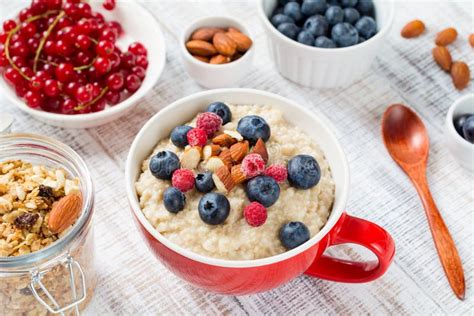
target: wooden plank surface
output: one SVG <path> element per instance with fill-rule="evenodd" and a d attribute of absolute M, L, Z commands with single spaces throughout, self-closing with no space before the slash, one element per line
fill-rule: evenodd
<path fill-rule="evenodd" d="M 474 313 L 474 302 L 472 290 L 474 265 L 473 250 L 474 178 L 459 166 L 446 147 L 443 137 L 445 116 L 448 108 L 456 98 L 473 91 L 473 84 L 460 93 L 454 89 L 448 76 L 431 61 L 434 34 L 443 27 L 455 26 L 461 36 L 452 48 L 453 58 L 464 60 L 474 69 L 473 49 L 467 44 L 467 34 L 473 30 L 473 4 L 469 1 L 399 1 L 396 5 L 396 18 L 388 39 L 374 65 L 362 80 L 346 88 L 326 91 L 304 88 L 286 80 L 279 75 L 270 59 L 266 44 L 266 36 L 256 13 L 256 0 L 200 1 L 141 1 L 157 18 L 165 34 L 168 51 L 166 68 L 160 81 L 130 115 L 104 126 L 85 130 L 69 130 L 47 126 L 18 111 L 0 95 L 0 109 L 15 115 L 14 131 L 29 132 L 47 135 L 63 141 L 81 154 L 87 161 L 94 177 L 97 199 L 95 226 L 99 283 L 92 302 L 86 311 L 87 315 L 174 314 L 337 314 L 448 314 L 465 315 Z M 369 284 L 342 284 L 316 280 L 305 276 L 296 279 L 278 289 L 258 295 L 236 297 L 215 295 L 192 287 L 174 276 L 153 257 L 143 243 L 132 221 L 124 189 L 124 163 L 132 140 L 142 125 L 155 113 L 173 101 L 204 89 L 191 80 L 185 72 L 178 53 L 177 38 L 186 25 L 201 15 L 229 14 L 241 18 L 252 31 L 256 46 L 254 68 L 239 86 L 265 90 L 296 100 L 306 107 L 331 119 L 348 156 L 351 170 L 351 196 L 347 207 L 349 212 L 382 225 L 393 235 L 397 245 L 395 261 L 384 277 Z M 458 301 L 451 292 L 439 262 L 419 199 L 408 180 L 387 154 L 380 137 L 380 118 L 385 108 L 396 101 L 411 105 L 422 117 L 430 134 L 431 146 L 428 174 L 434 197 L 458 247 L 465 269 L 467 288 L 466 301 Z M 419 17 L 427 23 L 428 33 L 417 40 L 400 39 L 399 30 L 408 20 Z M 341 257 L 365 258 L 370 255 L 357 247 L 342 246 L 330 252 Z M 26 2 L 0 0 L 0 15 L 1 19 Z"/>

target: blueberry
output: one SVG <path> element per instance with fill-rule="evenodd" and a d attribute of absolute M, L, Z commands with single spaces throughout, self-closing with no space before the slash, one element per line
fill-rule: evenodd
<path fill-rule="evenodd" d="M 461 137 L 464 137 L 463 134 L 462 128 L 467 118 L 471 116 L 470 114 L 465 114 L 455 118 L 453 122 L 454 124 L 455 129 Z"/>
<path fill-rule="evenodd" d="M 165 208 L 170 212 L 175 214 L 184 209 L 186 198 L 184 194 L 178 189 L 174 187 L 170 187 L 165 190 L 163 197 L 163 200 Z"/>
<path fill-rule="evenodd" d="M 359 0 L 357 5 L 356 8 L 362 16 L 363 15 L 373 16 L 374 12 L 374 5 L 372 1 L 373 0 Z"/>
<path fill-rule="evenodd" d="M 343 10 L 338 6 L 330 6 L 327 10 L 325 14 L 327 21 L 330 25 L 334 25 L 339 23 L 343 21 L 344 15 Z"/>
<path fill-rule="evenodd" d="M 304 29 L 310 32 L 313 36 L 317 37 L 318 36 L 326 35 L 328 31 L 329 25 L 325 17 L 321 15 L 316 15 L 307 19 L 303 26 Z"/>
<path fill-rule="evenodd" d="M 207 108 L 207 112 L 212 112 L 216 114 L 221 117 L 223 121 L 222 125 L 226 124 L 232 120 L 232 113 L 230 109 L 227 105 L 222 102 L 214 102 L 210 104 L 209 104 Z"/>
<path fill-rule="evenodd" d="M 272 14 L 272 16 L 274 16 L 278 14 L 283 14 L 283 8 L 281 7 L 276 7 Z"/>
<path fill-rule="evenodd" d="M 281 227 L 279 233 L 279 238 L 284 247 L 288 250 L 295 248 L 304 243 L 310 239 L 310 234 L 308 229 L 304 223 L 300 222 L 289 222 Z"/>
<path fill-rule="evenodd" d="M 359 36 L 356 28 L 348 23 L 338 23 L 332 28 L 331 32 L 331 36 L 333 40 L 337 45 L 339 47 L 345 47 L 354 45 L 358 43 Z"/>
<path fill-rule="evenodd" d="M 270 126 L 268 124 L 262 117 L 255 115 L 248 115 L 250 116 L 245 116 L 238 121 L 237 130 L 245 139 L 249 141 L 251 145 L 254 145 L 260 137 L 265 142 L 270 138 L 271 134 Z"/>
<path fill-rule="evenodd" d="M 359 12 L 356 9 L 352 8 L 346 8 L 342 11 L 344 12 L 344 22 L 346 22 L 352 24 L 359 20 L 360 16 Z"/>
<path fill-rule="evenodd" d="M 195 184 L 196 188 L 199 192 L 206 193 L 207 193 L 213 190 L 215 186 L 214 182 L 212 178 L 212 173 L 210 172 L 203 172 L 205 173 L 200 173 L 196 176 L 195 180 Z"/>
<path fill-rule="evenodd" d="M 325 36 L 318 36 L 320 37 L 316 38 L 314 45 L 315 47 L 326 48 L 335 48 L 337 47 L 335 43 L 330 39 Z"/>
<path fill-rule="evenodd" d="M 271 23 L 276 27 L 283 23 L 290 23 L 294 24 L 295 22 L 293 19 L 283 14 L 275 14 L 271 19 Z"/>
<path fill-rule="evenodd" d="M 258 176 L 248 181 L 246 187 L 246 194 L 249 200 L 258 202 L 264 206 L 269 207 L 275 203 L 278 199 L 280 194 L 280 188 L 278 184 L 272 177 L 266 176 Z"/>
<path fill-rule="evenodd" d="M 311 46 L 314 44 L 315 39 L 314 36 L 308 31 L 304 30 L 300 32 L 297 37 L 297 41 L 303 44 Z"/>
<path fill-rule="evenodd" d="M 277 28 L 282 34 L 292 39 L 295 39 L 298 33 L 299 29 L 294 23 L 290 23 L 286 22 L 285 23 L 281 23 Z"/>
<path fill-rule="evenodd" d="M 474 144 L 474 115 L 470 115 L 466 120 L 463 125 L 463 135 L 466 140 Z"/>
<path fill-rule="evenodd" d="M 321 177 L 321 172 L 320 167 L 314 157 L 307 155 L 301 154 L 303 155 L 298 155 L 289 160 L 288 165 L 288 180 L 291 186 L 300 189 L 308 189 L 318 184 Z"/>
<path fill-rule="evenodd" d="M 170 137 L 173 144 L 178 147 L 183 148 L 188 145 L 187 134 L 192 128 L 191 126 L 183 125 L 182 126 L 178 126 L 174 128 L 172 132 Z"/>
<path fill-rule="evenodd" d="M 229 214 L 230 210 L 230 204 L 227 198 L 223 194 L 213 192 L 205 194 L 200 200 L 198 206 L 198 210 L 201 220 L 210 225 L 217 225 L 223 223 L 227 218 Z"/>
<path fill-rule="evenodd" d="M 279 4 L 282 6 L 286 6 L 285 5 L 290 2 L 295 2 L 298 0 L 279 0 Z"/>
<path fill-rule="evenodd" d="M 284 14 L 292 18 L 294 21 L 299 22 L 304 18 L 303 13 L 302 15 L 300 4 L 297 2 L 288 2 L 284 7 Z"/>
<path fill-rule="evenodd" d="M 367 40 L 363 37 L 361 36 L 359 36 L 359 37 L 358 44 L 362 43 L 363 42 Z"/>
<path fill-rule="evenodd" d="M 301 12 L 307 16 L 310 16 L 319 13 L 324 13 L 326 9 L 327 3 L 326 5 L 326 0 L 303 0 L 303 2 L 301 8 Z"/>
<path fill-rule="evenodd" d="M 344 7 L 355 7 L 358 1 L 359 0 L 340 0 L 340 2 L 343 8 Z"/>
<path fill-rule="evenodd" d="M 172 174 L 175 170 L 180 168 L 180 162 L 178 156 L 174 153 L 170 151 L 161 151 L 151 158 L 149 164 L 149 168 L 153 176 L 159 179 L 165 179 L 163 180 L 171 179 Z"/>
<path fill-rule="evenodd" d="M 355 27 L 359 33 L 359 35 L 367 39 L 372 37 L 373 36 L 377 33 L 377 26 L 375 21 L 372 17 L 366 16 L 364 16 L 358 20 L 355 25 Z"/>

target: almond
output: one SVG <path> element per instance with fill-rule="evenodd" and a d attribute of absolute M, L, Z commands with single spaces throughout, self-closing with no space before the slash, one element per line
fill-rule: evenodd
<path fill-rule="evenodd" d="M 225 56 L 233 56 L 235 53 L 237 48 L 237 44 L 229 37 L 226 34 L 222 33 L 216 33 L 213 38 L 213 43 L 216 50 L 221 54 Z"/>
<path fill-rule="evenodd" d="M 213 27 L 204 27 L 198 29 L 192 34 L 190 39 L 193 40 L 199 40 L 203 41 L 210 42 L 215 34 L 219 32 L 224 32 L 224 30 L 219 28 Z"/>
<path fill-rule="evenodd" d="M 211 44 L 205 41 L 197 40 L 191 40 L 186 43 L 186 47 L 188 50 L 192 55 L 205 56 L 203 57 L 212 56 L 218 53 L 215 47 Z"/>
<path fill-rule="evenodd" d="M 230 169 L 232 166 L 233 162 L 230 149 L 223 149 L 219 155 L 219 157 L 227 168 L 230 170 Z"/>
<path fill-rule="evenodd" d="M 454 62 L 451 67 L 451 71 L 450 71 L 452 79 L 454 85 L 458 90 L 462 90 L 463 89 L 469 84 L 470 78 L 470 71 L 468 66 L 465 62 L 457 61 L 459 62 Z"/>
<path fill-rule="evenodd" d="M 224 166 L 219 168 L 213 173 L 212 177 L 216 186 L 217 190 L 223 193 L 227 193 L 231 191 L 235 185 L 230 172 L 228 168 Z"/>
<path fill-rule="evenodd" d="M 258 154 L 262 157 L 265 162 L 267 162 L 269 157 L 268 154 L 265 143 L 264 142 L 261 138 L 259 138 L 256 143 L 252 150 L 252 153 L 254 153 Z"/>
<path fill-rule="evenodd" d="M 243 140 L 243 137 L 239 132 L 230 130 L 224 130 L 224 133 L 228 135 L 233 138 L 236 142 L 239 142 Z"/>
<path fill-rule="evenodd" d="M 221 149 L 219 145 L 209 144 L 211 145 L 206 145 L 203 149 L 203 159 L 206 161 L 213 156 L 217 156 L 220 152 Z"/>
<path fill-rule="evenodd" d="M 238 165 L 234 165 L 231 169 L 231 175 L 235 185 L 239 184 L 245 181 L 246 180 L 246 176 L 245 175 L 241 169 L 241 165 L 239 163 Z"/>
<path fill-rule="evenodd" d="M 214 172 L 219 168 L 223 166 L 225 167 L 225 165 L 223 161 L 220 158 L 216 157 L 212 157 L 207 161 L 206 165 L 206 169 L 212 172 Z"/>
<path fill-rule="evenodd" d="M 207 57 L 195 55 L 191 55 L 195 58 L 200 61 L 207 63 L 209 63 L 209 58 Z"/>
<path fill-rule="evenodd" d="M 212 139 L 212 143 L 218 145 L 222 147 L 229 147 L 238 141 L 229 135 L 225 133 L 224 133 L 217 136 Z"/>
<path fill-rule="evenodd" d="M 236 43 L 237 47 L 237 51 L 243 53 L 247 51 L 252 45 L 252 40 L 246 35 L 242 33 L 238 32 L 228 32 L 225 34 L 229 37 Z"/>
<path fill-rule="evenodd" d="M 209 62 L 211 64 L 225 64 L 230 62 L 231 60 L 231 58 L 230 57 L 219 54 L 212 57 Z"/>
<path fill-rule="evenodd" d="M 53 206 L 52 210 L 49 215 L 48 226 L 52 233 L 60 233 L 67 229 L 71 225 L 75 222 L 82 208 L 82 195 L 79 193 L 72 193 L 63 197 L 55 204 Z"/>
<path fill-rule="evenodd" d="M 420 20 L 413 20 L 405 25 L 402 30 L 401 32 L 401 36 L 405 38 L 411 38 L 416 37 L 420 35 L 424 32 L 425 28 L 425 27 L 424 23 Z"/>
<path fill-rule="evenodd" d="M 468 40 L 472 48 L 473 46 L 474 48 L 474 34 L 470 34 Z"/>
<path fill-rule="evenodd" d="M 192 147 L 186 148 L 182 155 L 180 160 L 182 169 L 183 168 L 192 169 L 196 169 L 199 164 L 201 160 L 201 155 L 202 151 L 200 147 L 199 146 L 196 146 Z"/>
<path fill-rule="evenodd" d="M 233 161 L 239 164 L 242 160 L 247 154 L 249 150 L 249 142 L 247 141 L 243 141 L 245 142 L 240 142 L 235 144 L 230 147 L 230 153 Z"/>
<path fill-rule="evenodd" d="M 447 48 L 443 46 L 437 46 L 433 48 L 432 53 L 433 57 L 436 62 L 443 70 L 448 71 L 450 70 L 452 62 L 451 54 Z"/>
<path fill-rule="evenodd" d="M 457 33 L 456 29 L 455 29 L 451 27 L 443 30 L 437 34 L 435 41 L 436 45 L 441 46 L 445 46 L 450 44 L 454 41 L 456 40 L 458 34 Z"/>
<path fill-rule="evenodd" d="M 229 27 L 227 30 L 227 32 L 234 32 L 241 33 L 241 31 L 237 28 L 233 27 Z"/>

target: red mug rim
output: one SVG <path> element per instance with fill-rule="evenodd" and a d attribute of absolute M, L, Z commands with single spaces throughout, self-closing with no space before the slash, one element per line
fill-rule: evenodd
<path fill-rule="evenodd" d="M 255 89 L 233 88 L 225 88 L 209 90 L 193 94 L 175 101 L 152 116 L 139 131 L 134 140 L 131 146 L 126 160 L 125 173 L 127 196 L 129 203 L 134 215 L 149 234 L 165 246 L 175 252 L 194 261 L 216 266 L 234 268 L 249 268 L 273 264 L 293 257 L 307 250 L 319 242 L 331 231 L 342 215 L 348 198 L 350 178 L 349 177 L 349 169 L 347 159 L 341 145 L 335 136 L 334 128 L 329 120 L 320 112 L 317 116 L 300 105 L 288 99 L 275 94 Z M 158 232 L 145 217 L 139 205 L 135 188 L 135 182 L 139 174 L 132 174 L 132 166 L 141 165 L 143 161 L 138 161 L 133 157 L 141 143 L 144 136 L 152 125 L 159 124 L 161 117 L 165 116 L 183 104 L 199 98 L 224 94 L 237 94 L 258 95 L 270 99 L 276 99 L 290 107 L 296 108 L 310 118 L 321 127 L 325 129 L 338 154 L 341 158 L 343 179 L 344 179 L 342 186 L 337 186 L 335 190 L 341 190 L 338 204 L 339 208 L 333 205 L 329 219 L 320 231 L 308 241 L 300 246 L 293 249 L 277 255 L 260 259 L 246 260 L 230 260 L 210 257 L 193 252 L 170 241 Z M 153 149 L 158 140 L 152 146 Z M 142 170 L 139 166 L 138 171 Z"/>

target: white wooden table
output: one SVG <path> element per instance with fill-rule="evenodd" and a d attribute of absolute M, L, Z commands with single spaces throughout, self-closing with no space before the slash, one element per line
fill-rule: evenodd
<path fill-rule="evenodd" d="M 447 149 L 443 137 L 443 124 L 448 107 L 459 97 L 473 91 L 473 83 L 461 93 L 454 89 L 449 76 L 434 65 L 431 56 L 434 34 L 443 27 L 457 27 L 460 37 L 452 47 L 453 58 L 467 61 L 474 73 L 473 49 L 466 42 L 467 35 L 473 31 L 473 4 L 469 2 L 435 1 L 397 2 L 397 13 L 389 38 L 378 59 L 363 80 L 343 89 L 322 91 L 301 87 L 281 77 L 270 60 L 262 27 L 256 13 L 254 0 L 200 1 L 147 1 L 142 2 L 157 18 L 166 36 L 167 64 L 162 77 L 152 91 L 130 115 L 104 126 L 85 130 L 69 130 L 47 126 L 18 111 L 0 95 L 0 110 L 15 115 L 14 131 L 30 132 L 51 136 L 68 144 L 86 159 L 95 181 L 97 201 L 95 219 L 99 284 L 86 314 L 94 315 L 115 314 L 282 314 L 474 314 L 473 273 L 474 269 L 473 246 L 474 179 L 458 165 Z M 204 89 L 191 80 L 184 71 L 178 54 L 177 39 L 181 30 L 196 17 L 214 14 L 230 14 L 243 20 L 252 29 L 256 46 L 255 67 L 239 85 L 243 87 L 266 90 L 295 100 L 310 109 L 324 113 L 338 129 L 338 136 L 345 148 L 352 172 L 352 191 L 348 207 L 350 213 L 371 220 L 385 227 L 393 236 L 398 246 L 394 264 L 382 278 L 369 284 L 344 284 L 321 281 L 303 276 L 278 289 L 258 295 L 238 297 L 214 295 L 193 287 L 177 278 L 156 260 L 146 248 L 132 220 L 125 195 L 124 180 L 124 163 L 132 140 L 142 125 L 155 113 L 173 101 Z M 419 199 L 408 180 L 387 154 L 380 137 L 380 119 L 385 107 L 396 102 L 402 102 L 415 108 L 424 120 L 431 138 L 431 146 L 428 176 L 435 199 L 458 247 L 464 266 L 467 285 L 466 299 L 462 302 L 455 298 L 442 271 Z M 405 22 L 418 17 L 427 23 L 428 33 L 416 40 L 403 40 L 398 33 Z M 0 14 L 2 18 L 21 5 L 21 1 L 0 0 Z M 341 256 L 359 256 L 352 247 L 342 247 L 333 252 Z"/>

